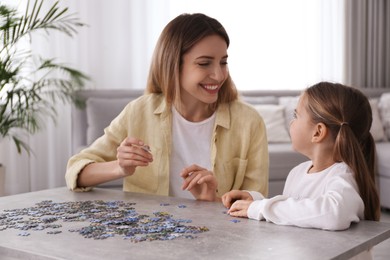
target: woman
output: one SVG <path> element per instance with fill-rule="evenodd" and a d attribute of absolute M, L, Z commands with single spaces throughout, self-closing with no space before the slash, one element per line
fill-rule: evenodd
<path fill-rule="evenodd" d="M 87 190 L 96 185 L 119 178 L 124 178 L 124 190 L 182 197 L 193 197 L 199 200 L 216 200 L 231 189 L 240 189 L 255 190 L 264 194 L 268 194 L 268 152 L 265 125 L 259 114 L 251 107 L 239 101 L 237 91 L 229 74 L 227 63 L 228 56 L 227 51 L 230 41 L 225 29 L 218 21 L 203 14 L 181 14 L 171 21 L 164 29 L 157 43 L 151 65 L 145 94 L 136 100 L 129 103 L 105 130 L 104 135 L 96 140 L 91 146 L 70 158 L 67 169 L 66 178 L 68 187 L 72 190 Z"/>

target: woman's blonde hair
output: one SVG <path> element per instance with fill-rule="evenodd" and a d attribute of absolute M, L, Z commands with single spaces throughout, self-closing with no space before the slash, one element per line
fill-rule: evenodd
<path fill-rule="evenodd" d="M 150 68 L 146 89 L 145 93 L 163 93 L 169 105 L 180 100 L 180 80 L 179 78 L 183 55 L 191 49 L 194 45 L 207 36 L 218 35 L 225 40 L 228 47 L 230 43 L 228 35 L 223 26 L 215 19 L 200 13 L 193 14 L 183 14 L 178 16 L 167 24 L 160 36 L 154 51 Z M 220 89 L 216 106 L 220 103 L 230 102 L 238 98 L 238 94 L 235 86 L 229 74 L 228 77 Z"/>
<path fill-rule="evenodd" d="M 334 161 L 344 161 L 352 170 L 359 189 L 360 196 L 364 202 L 365 208 L 364 216 L 366 220 L 379 220 L 380 216 L 380 205 L 378 192 L 375 183 L 376 161 L 376 154 L 375 143 L 370 131 L 372 120 L 372 110 L 368 98 L 358 89 L 340 84 L 325 82 L 321 82 L 305 90 L 304 94 L 307 98 L 307 108 L 314 122 L 317 123 L 322 122 L 329 128 L 335 142 L 334 151 Z"/>

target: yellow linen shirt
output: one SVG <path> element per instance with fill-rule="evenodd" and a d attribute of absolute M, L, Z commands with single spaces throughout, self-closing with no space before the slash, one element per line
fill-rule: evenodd
<path fill-rule="evenodd" d="M 171 139 L 172 117 L 171 110 L 162 94 L 146 94 L 129 103 L 104 131 L 104 135 L 99 138 L 89 147 L 83 150 L 69 159 L 65 177 L 68 188 L 77 191 L 87 191 L 93 187 L 77 187 L 77 181 L 78 175 L 85 166 L 94 162 L 104 162 L 116 160 L 117 148 L 126 137 L 134 137 L 143 140 L 146 144 L 150 145 L 153 156 L 153 162 L 146 167 L 137 167 L 133 175 L 124 178 L 123 187 L 124 191 L 138 192 L 165 195 L 169 195 L 169 157 L 171 153 Z M 212 170 L 218 182 L 217 195 L 221 196 L 228 191 L 235 189 L 258 191 L 267 197 L 268 191 L 268 171 L 269 163 L 268 148 L 265 125 L 263 120 L 257 111 L 249 105 L 238 100 L 230 103 L 220 104 L 217 109 L 215 123 L 211 143 L 211 154 Z"/>

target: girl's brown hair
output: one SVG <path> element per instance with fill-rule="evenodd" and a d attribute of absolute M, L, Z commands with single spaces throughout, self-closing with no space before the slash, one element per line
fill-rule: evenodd
<path fill-rule="evenodd" d="M 308 102 L 308 110 L 311 115 L 314 122 L 317 123 L 322 122 L 329 128 L 335 142 L 334 151 L 334 161 L 344 161 L 354 172 L 360 195 L 364 203 L 365 207 L 364 215 L 366 220 L 374 220 L 378 221 L 380 217 L 380 208 L 379 197 L 375 183 L 376 161 L 376 154 L 375 143 L 370 131 L 372 120 L 372 110 L 368 99 L 362 92 L 357 89 L 340 84 L 325 82 L 321 82 L 305 90 L 305 94 Z"/>
<path fill-rule="evenodd" d="M 228 35 L 223 26 L 215 19 L 200 13 L 193 14 L 183 14 L 178 16 L 166 25 L 159 38 L 153 55 L 145 93 L 163 93 L 169 105 L 180 100 L 180 84 L 179 78 L 182 60 L 183 55 L 191 49 L 194 45 L 207 36 L 218 35 L 225 40 L 228 47 L 230 43 Z M 239 97 L 235 86 L 229 74 L 228 77 L 221 88 L 218 97 L 217 104 L 233 101 Z"/>

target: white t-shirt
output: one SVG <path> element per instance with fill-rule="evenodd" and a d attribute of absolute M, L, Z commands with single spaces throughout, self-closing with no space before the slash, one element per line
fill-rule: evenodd
<path fill-rule="evenodd" d="M 170 190 L 169 195 L 171 196 L 187 198 L 194 198 L 190 192 L 182 189 L 183 180 L 180 174 L 183 168 L 196 164 L 202 167 L 211 170 L 211 141 L 216 114 L 215 113 L 210 117 L 203 121 L 199 122 L 192 122 L 188 121 L 179 114 L 176 109 L 172 106 L 172 147 L 170 159 Z"/>

